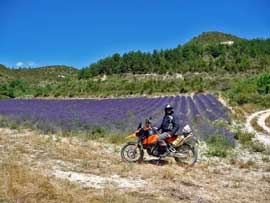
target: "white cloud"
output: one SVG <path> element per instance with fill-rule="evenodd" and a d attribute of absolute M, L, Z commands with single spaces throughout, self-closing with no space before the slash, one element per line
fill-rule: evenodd
<path fill-rule="evenodd" d="M 21 67 L 25 64 L 22 62 L 17 62 L 16 65 L 17 67 Z"/>
<path fill-rule="evenodd" d="M 20 61 L 16 63 L 16 67 L 34 67 L 38 65 L 33 61 L 31 61 L 25 62 Z"/>

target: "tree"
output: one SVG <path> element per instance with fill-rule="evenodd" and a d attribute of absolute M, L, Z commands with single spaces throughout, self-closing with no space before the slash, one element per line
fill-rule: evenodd
<path fill-rule="evenodd" d="M 194 72 L 203 70 L 209 72 L 213 71 L 224 72 L 232 72 L 230 73 L 245 71 L 249 69 L 267 68 L 270 64 L 270 39 L 264 40 L 260 39 L 250 40 L 240 40 L 233 36 L 215 32 L 213 33 L 206 33 L 182 46 L 178 46 L 177 48 L 164 50 L 155 50 L 151 53 L 146 53 L 139 51 L 132 51 L 121 55 L 117 53 L 109 57 L 102 59 L 86 68 L 81 70 L 78 76 L 81 79 L 103 74 L 141 73 L 154 73 L 152 72 L 163 73 L 176 71 L 181 72 L 189 71 Z M 230 46 L 220 44 L 221 41 L 233 40 L 234 44 Z"/>
<path fill-rule="evenodd" d="M 258 78 L 257 81 L 258 92 L 261 94 L 267 94 L 269 93 L 270 85 L 270 74 L 266 73 L 261 74 Z"/>

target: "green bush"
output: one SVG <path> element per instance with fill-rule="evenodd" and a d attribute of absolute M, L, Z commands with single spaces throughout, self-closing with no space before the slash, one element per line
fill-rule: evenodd
<path fill-rule="evenodd" d="M 210 135 L 206 141 L 206 144 L 207 142 L 209 148 L 206 154 L 209 156 L 223 157 L 223 158 L 227 157 L 230 151 L 232 150 L 233 146 L 227 137 L 226 137 L 222 135 Z"/>
<path fill-rule="evenodd" d="M 104 128 L 100 127 L 95 127 L 93 128 L 89 131 L 86 132 L 84 136 L 85 138 L 90 139 L 98 139 L 103 138 L 105 137 L 107 132 L 106 131 Z"/>
<path fill-rule="evenodd" d="M 231 89 L 227 91 L 227 95 L 230 100 L 232 104 L 242 105 L 244 104 L 251 103 L 264 108 L 268 108 L 270 106 L 269 95 L 270 79 L 270 75 L 265 73 L 259 75 L 257 75 L 242 79 L 233 81 L 235 82 Z"/>
<path fill-rule="evenodd" d="M 257 82 L 258 92 L 261 94 L 268 94 L 270 90 L 270 74 L 268 73 L 264 73 L 262 74 L 258 77 Z"/>

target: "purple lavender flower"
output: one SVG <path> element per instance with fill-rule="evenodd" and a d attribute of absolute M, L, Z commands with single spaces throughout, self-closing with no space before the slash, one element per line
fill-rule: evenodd
<path fill-rule="evenodd" d="M 122 132 L 125 131 L 130 131 L 137 127 L 137 123 L 151 116 L 155 125 L 160 125 L 164 113 L 163 109 L 165 104 L 169 103 L 173 105 L 175 114 L 179 117 L 180 126 L 181 130 L 187 123 L 193 128 L 197 135 L 203 139 L 212 134 L 219 133 L 233 140 L 233 134 L 229 131 L 225 129 L 219 129 L 214 126 L 212 122 L 219 119 L 230 120 L 226 107 L 221 104 L 213 95 L 207 94 L 198 94 L 193 96 L 170 96 L 154 98 L 147 98 L 143 97 L 135 98 L 103 99 L 64 100 L 58 99 L 26 99 L 0 100 L 0 115 L 5 116 L 19 123 L 30 123 L 34 126 L 47 132 L 63 131 L 90 130 L 95 127 L 100 126 L 110 130 Z"/>

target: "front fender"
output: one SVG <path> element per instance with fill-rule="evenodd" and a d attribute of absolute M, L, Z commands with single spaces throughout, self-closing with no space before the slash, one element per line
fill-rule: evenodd
<path fill-rule="evenodd" d="M 131 134 L 127 136 L 126 135 L 126 139 L 131 138 L 136 138 L 137 137 L 135 133 L 134 133 L 132 134 Z"/>
<path fill-rule="evenodd" d="M 138 145 L 138 146 L 141 150 L 143 148 L 141 144 L 142 143 L 134 142 L 127 142 L 127 144 L 132 145 Z"/>

